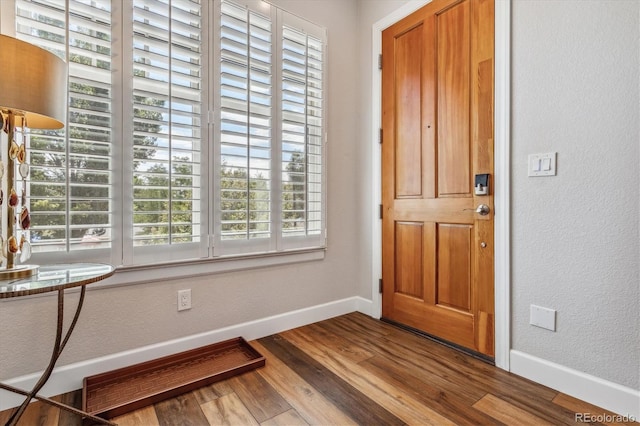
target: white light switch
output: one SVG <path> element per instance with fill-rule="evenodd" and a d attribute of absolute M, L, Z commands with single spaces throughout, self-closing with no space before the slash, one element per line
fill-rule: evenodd
<path fill-rule="evenodd" d="M 556 175 L 556 153 L 535 154 L 528 155 L 528 176 L 532 177 L 541 176 L 552 176 Z"/>
<path fill-rule="evenodd" d="M 532 169 L 535 172 L 539 172 L 541 169 L 541 161 L 542 160 L 538 159 L 533 162 Z"/>

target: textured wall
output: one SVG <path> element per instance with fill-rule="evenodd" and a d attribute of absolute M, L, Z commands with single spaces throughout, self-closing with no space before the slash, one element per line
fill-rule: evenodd
<path fill-rule="evenodd" d="M 358 131 L 354 125 L 358 88 L 353 82 L 357 80 L 357 38 L 353 36 L 356 25 L 356 1 L 332 0 L 274 0 L 273 3 L 329 28 L 329 90 L 328 211 L 329 246 L 325 260 L 264 269 L 230 273 L 180 280 L 89 291 L 80 322 L 59 363 L 63 365 L 236 324 L 356 295 L 362 268 L 356 259 L 362 248 L 356 230 L 362 213 L 357 202 L 357 149 Z M 0 301 L 0 381 L 43 369 L 49 356 L 55 325 L 55 297 L 46 296 Z M 183 288 L 192 288 L 193 309 L 179 314 L 176 310 L 176 291 Z"/>
<path fill-rule="evenodd" d="M 372 168 L 372 156 L 375 150 L 380 150 L 379 145 L 376 140 L 377 136 L 372 134 L 372 38 L 372 29 L 373 25 L 407 3 L 407 0 L 360 0 L 358 4 L 358 31 L 359 49 L 357 53 L 361 72 L 358 81 L 360 92 L 360 102 L 358 110 L 358 120 L 360 136 L 359 153 L 360 160 L 358 164 L 360 178 L 358 182 L 359 188 L 357 192 L 359 205 L 366 214 L 361 218 L 358 227 L 360 238 L 364 243 L 360 258 L 365 274 L 359 284 L 359 295 L 368 299 L 372 299 L 372 283 L 377 282 L 380 276 L 372 276 L 372 246 L 382 244 L 378 239 L 374 240 L 372 232 L 372 214 L 371 210 L 375 194 L 372 193 L 372 185 L 371 178 L 374 174 Z"/>
<path fill-rule="evenodd" d="M 639 97 L 640 5 L 638 1 L 518 1 L 513 2 L 512 33 L 512 296 L 512 345 L 514 349 L 636 389 L 640 388 L 639 253 L 639 181 L 640 101 Z M 558 151 L 557 177 L 527 178 L 527 154 Z M 557 333 L 529 326 L 529 304 L 536 304 L 557 310 Z"/>

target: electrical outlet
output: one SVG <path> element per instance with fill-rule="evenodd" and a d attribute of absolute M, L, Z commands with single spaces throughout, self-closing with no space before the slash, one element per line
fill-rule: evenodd
<path fill-rule="evenodd" d="M 183 290 L 179 290 L 177 295 L 178 311 L 186 310 L 191 309 L 191 291 L 190 289 L 187 289 Z"/>
<path fill-rule="evenodd" d="M 556 330 L 556 311 L 552 309 L 542 307 L 534 305 L 530 305 L 530 324 L 539 327 L 554 331 Z"/>

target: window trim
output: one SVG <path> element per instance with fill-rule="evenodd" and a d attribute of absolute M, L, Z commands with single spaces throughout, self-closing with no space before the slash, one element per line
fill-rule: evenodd
<path fill-rule="evenodd" d="M 165 262 L 153 264 L 134 266 L 121 266 L 116 268 L 116 273 L 106 280 L 93 284 L 92 288 L 109 287 L 165 281 L 175 279 L 180 279 L 239 271 L 244 271 L 275 266 L 280 266 L 324 260 L 327 248 L 315 248 L 313 249 L 266 253 L 239 256 L 237 255 L 189 261 Z"/>

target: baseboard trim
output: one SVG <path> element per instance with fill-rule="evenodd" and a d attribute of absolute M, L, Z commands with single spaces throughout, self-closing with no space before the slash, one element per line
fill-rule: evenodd
<path fill-rule="evenodd" d="M 371 300 L 365 299 L 361 297 L 355 297 L 356 301 L 356 311 L 375 318 L 379 320 L 379 316 L 376 316 L 374 310 L 374 302 Z"/>
<path fill-rule="evenodd" d="M 629 388 L 588 374 L 515 350 L 510 350 L 510 371 L 514 373 L 561 392 L 623 416 L 640 419 L 640 391 Z"/>
<path fill-rule="evenodd" d="M 360 297 L 351 297 L 240 324 L 134 349 L 89 360 L 57 367 L 40 394 L 48 397 L 80 389 L 82 385 L 83 378 L 89 376 L 143 362 L 241 336 L 248 341 L 352 312 L 357 311 L 369 314 L 372 302 Z M 2 381 L 6 384 L 23 389 L 31 389 L 43 372 L 39 372 Z M 0 389 L 0 411 L 18 406 L 22 403 L 23 397 Z"/>

